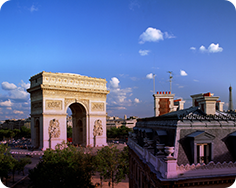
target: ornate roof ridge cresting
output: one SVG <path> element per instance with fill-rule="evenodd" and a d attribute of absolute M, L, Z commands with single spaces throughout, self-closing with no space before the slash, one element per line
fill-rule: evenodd
<path fill-rule="evenodd" d="M 206 114 L 202 111 L 201 111 L 199 107 L 189 107 L 189 108 L 177 111 L 174 111 L 157 117 L 143 118 L 138 119 L 138 122 L 147 121 L 160 121 L 168 119 L 168 120 L 172 120 L 191 121 L 201 121 L 199 122 L 206 121 L 210 121 L 208 122 L 215 121 L 236 121 L 236 114 L 228 113 L 229 112 L 215 111 L 217 112 L 213 115 L 214 114 Z"/>

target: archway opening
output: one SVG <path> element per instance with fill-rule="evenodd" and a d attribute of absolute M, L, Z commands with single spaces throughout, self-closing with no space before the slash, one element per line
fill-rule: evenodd
<path fill-rule="evenodd" d="M 68 115 L 72 114 L 70 115 L 72 116 L 68 116 L 67 121 L 67 126 L 70 126 L 71 123 L 72 129 L 72 144 L 79 146 L 86 146 L 86 111 L 84 107 L 80 104 L 78 103 L 74 103 L 70 105 L 67 111 Z M 70 129 L 71 128 L 67 129 L 69 131 Z M 71 113 L 70 111 L 71 109 Z"/>

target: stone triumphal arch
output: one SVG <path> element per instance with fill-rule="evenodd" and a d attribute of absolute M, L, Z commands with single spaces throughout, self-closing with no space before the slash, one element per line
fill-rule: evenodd
<path fill-rule="evenodd" d="M 60 143 L 67 140 L 67 123 L 66 119 L 67 115 L 67 109 L 70 108 L 72 113 L 72 125 L 73 123 L 72 143 L 84 146 L 99 146 L 106 145 L 106 97 L 109 92 L 107 89 L 106 84 L 106 79 L 94 78 L 76 74 L 60 73 L 42 72 L 36 75 L 35 75 L 30 78 L 31 85 L 28 91 L 31 97 L 31 130 L 32 144 L 40 149 L 44 150 L 49 147 L 54 148 L 56 144 Z"/>

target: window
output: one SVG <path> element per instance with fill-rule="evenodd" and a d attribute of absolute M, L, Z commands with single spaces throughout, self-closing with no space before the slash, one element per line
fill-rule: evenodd
<path fill-rule="evenodd" d="M 207 143 L 202 143 L 204 144 L 197 144 L 197 163 L 204 163 L 206 164 L 210 162 L 211 160 L 211 144 Z"/>
<path fill-rule="evenodd" d="M 190 158 L 190 163 L 204 163 L 206 164 L 210 162 L 213 158 L 213 141 L 215 137 L 212 135 L 204 131 L 196 131 L 186 136 L 188 138 L 191 150 L 190 155 L 192 155 L 188 158 Z"/>

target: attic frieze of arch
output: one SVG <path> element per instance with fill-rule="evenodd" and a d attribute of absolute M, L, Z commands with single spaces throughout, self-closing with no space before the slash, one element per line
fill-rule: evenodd
<path fill-rule="evenodd" d="M 47 96 L 62 96 L 71 97 L 75 97 L 79 99 L 83 98 L 96 99 L 102 99 L 106 100 L 106 97 L 107 93 L 99 93 L 87 92 L 83 92 L 79 91 L 81 92 L 76 91 L 78 92 L 72 91 L 67 91 L 55 90 L 49 89 L 51 90 L 43 90 L 43 95 L 45 96 L 49 95 Z"/>

